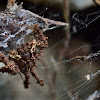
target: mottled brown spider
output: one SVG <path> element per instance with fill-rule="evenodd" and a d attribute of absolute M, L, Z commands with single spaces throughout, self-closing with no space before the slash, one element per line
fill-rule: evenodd
<path fill-rule="evenodd" d="M 23 73 L 25 75 L 25 79 L 24 84 L 25 88 L 28 88 L 29 86 L 29 82 L 30 74 L 36 78 L 37 82 L 38 83 L 42 86 L 44 85 L 43 80 L 40 79 L 36 71 L 36 66 L 37 68 L 36 61 L 37 60 L 38 60 L 42 57 L 43 53 L 43 49 L 47 47 L 48 45 L 47 37 L 43 35 L 42 31 L 40 29 L 36 23 L 33 27 L 35 40 L 32 36 L 32 40 L 31 41 L 21 45 L 20 47 L 16 48 L 16 50 L 10 51 L 8 55 L 10 56 L 6 57 L 3 53 L 0 52 L 0 61 L 2 61 L 6 66 L 1 68 L 0 71 L 0 72 L 4 72 L 2 73 L 6 72 L 12 75 L 15 75 L 19 73 Z M 39 51 L 37 53 L 36 49 L 37 47 Z"/>

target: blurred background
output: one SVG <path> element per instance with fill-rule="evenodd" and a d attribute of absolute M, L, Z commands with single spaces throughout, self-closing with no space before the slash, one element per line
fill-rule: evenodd
<path fill-rule="evenodd" d="M 37 72 L 38 72 L 40 77 L 44 80 L 45 85 L 42 88 L 40 85 L 36 84 L 36 80 L 32 77 L 31 76 L 30 83 L 30 87 L 27 89 L 24 88 L 22 79 L 21 79 L 20 75 L 12 76 L 5 74 L 0 73 L 0 100 L 54 100 L 100 100 L 99 96 L 100 94 L 99 90 L 100 88 L 100 82 L 99 73 L 98 75 L 96 74 L 94 79 L 89 79 L 89 82 L 87 79 L 86 75 L 94 75 L 100 68 L 100 58 L 99 56 L 84 62 L 75 60 L 72 61 L 68 60 L 76 56 L 82 56 L 97 52 L 100 48 L 100 27 L 100 17 L 99 19 L 100 13 L 100 7 L 93 2 L 93 0 L 16 0 L 19 5 L 22 1 L 23 3 L 23 8 L 39 15 L 43 17 L 55 20 L 64 22 L 69 23 L 69 27 L 63 27 L 55 28 L 55 29 L 44 32 L 45 35 L 48 36 L 48 40 L 49 44 L 48 48 L 45 49 L 43 58 L 39 61 L 37 61 L 38 65 Z M 7 2 L 6 0 L 0 0 L 0 11 L 1 11 L 5 10 Z M 25 36 L 25 41 L 27 41 L 30 36 L 29 34 L 26 38 Z M 4 65 L 0 63 L 1 68 Z"/>

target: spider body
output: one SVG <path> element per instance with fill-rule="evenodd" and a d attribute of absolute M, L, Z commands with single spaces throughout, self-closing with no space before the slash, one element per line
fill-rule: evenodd
<path fill-rule="evenodd" d="M 10 56 L 7 57 L 1 53 L 0 54 L 0 61 L 3 61 L 6 66 L 0 69 L 0 71 L 4 73 L 5 72 L 6 72 L 12 75 L 17 75 L 15 74 L 21 73 L 25 75 L 24 87 L 27 88 L 29 87 L 29 84 L 30 72 L 32 76 L 34 76 L 37 81 L 37 83 L 38 83 L 42 86 L 44 85 L 43 80 L 40 79 L 38 73 L 37 75 L 36 66 L 37 68 L 36 60 L 42 59 L 41 58 L 43 54 L 43 49 L 47 47 L 48 45 L 47 37 L 45 37 L 40 29 L 36 23 L 33 27 L 34 37 L 36 36 L 36 37 L 34 40 L 33 37 L 31 41 L 21 45 L 18 49 L 17 47 L 16 50 L 10 51 L 8 55 Z M 39 51 L 37 53 L 36 49 L 36 47 Z"/>

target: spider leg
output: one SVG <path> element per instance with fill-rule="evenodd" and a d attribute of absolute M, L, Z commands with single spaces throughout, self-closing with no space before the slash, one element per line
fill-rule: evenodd
<path fill-rule="evenodd" d="M 39 83 L 42 87 L 44 85 L 43 80 L 40 79 L 38 74 L 37 73 L 36 69 L 35 71 L 35 66 L 33 62 L 31 60 L 29 63 L 30 68 L 30 72 L 32 76 L 34 76 L 37 81 L 37 83 Z"/>
<path fill-rule="evenodd" d="M 29 82 L 30 75 L 28 74 L 29 73 L 25 74 L 24 87 L 27 88 L 28 88 L 30 83 Z"/>

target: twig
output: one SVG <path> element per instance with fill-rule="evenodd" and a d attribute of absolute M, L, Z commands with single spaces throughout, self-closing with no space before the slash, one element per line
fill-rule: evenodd
<path fill-rule="evenodd" d="M 58 62 L 60 62 L 61 61 L 63 56 L 68 50 L 70 37 L 69 27 L 65 27 L 66 29 L 66 35 L 65 33 L 66 37 L 65 40 L 59 54 Z M 63 0 L 63 10 L 64 16 L 66 23 L 69 23 L 69 0 Z"/>
<path fill-rule="evenodd" d="M 95 4 L 100 6 L 100 0 L 93 0 Z"/>

